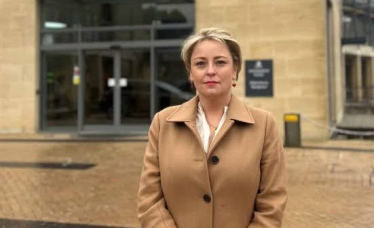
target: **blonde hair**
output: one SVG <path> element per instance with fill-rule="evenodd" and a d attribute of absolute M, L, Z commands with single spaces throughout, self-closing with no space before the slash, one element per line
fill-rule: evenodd
<path fill-rule="evenodd" d="M 233 60 L 234 65 L 237 71 L 236 79 L 238 79 L 238 75 L 241 69 L 242 61 L 241 50 L 238 42 L 234 39 L 230 33 L 225 30 L 218 28 L 210 27 L 212 28 L 205 28 L 200 30 L 199 32 L 188 37 L 184 42 L 181 53 L 181 56 L 186 68 L 189 73 L 191 66 L 191 58 L 195 45 L 204 40 L 214 40 L 226 44 L 231 55 Z"/>

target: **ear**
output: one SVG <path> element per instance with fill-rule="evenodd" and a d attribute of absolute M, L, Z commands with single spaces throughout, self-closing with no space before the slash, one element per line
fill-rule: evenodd
<path fill-rule="evenodd" d="M 232 76 L 232 80 L 237 80 L 238 78 L 237 71 L 238 70 L 234 69 L 234 75 Z"/>
<path fill-rule="evenodd" d="M 237 73 L 238 75 L 238 70 L 237 72 L 238 68 L 235 64 L 234 66 L 234 73 L 233 80 L 237 80 L 238 76 Z"/>

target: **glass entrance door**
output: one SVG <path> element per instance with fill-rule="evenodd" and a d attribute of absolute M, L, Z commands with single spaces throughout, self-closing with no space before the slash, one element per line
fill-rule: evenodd
<path fill-rule="evenodd" d="M 47 52 L 42 54 L 43 66 L 42 64 L 43 78 L 43 83 L 44 101 L 43 105 L 45 108 L 45 112 L 43 124 L 44 129 L 52 127 L 68 131 L 76 128 L 77 120 L 77 101 L 78 93 L 77 86 L 73 83 L 72 74 L 74 67 L 78 65 L 78 56 L 76 52 L 70 51 L 61 51 L 59 52 Z"/>
<path fill-rule="evenodd" d="M 82 134 L 123 133 L 133 132 L 145 133 L 151 120 L 150 103 L 150 53 L 149 49 L 132 49 L 124 50 L 116 49 L 114 50 L 88 51 L 83 52 L 84 78 L 82 85 L 83 95 L 81 99 L 81 105 L 83 116 Z"/>
<path fill-rule="evenodd" d="M 107 127 L 114 124 L 114 102 L 115 98 L 114 94 L 115 88 L 115 77 L 114 70 L 115 68 L 114 55 L 113 51 L 90 51 L 84 53 L 84 59 L 85 67 L 83 87 L 84 91 L 84 126 L 100 126 Z"/>
<path fill-rule="evenodd" d="M 135 132 L 137 128 L 147 128 L 151 121 L 151 74 L 150 53 L 150 49 L 127 49 L 120 51 L 120 78 L 123 82 L 121 89 L 121 100 L 120 104 L 121 110 L 121 116 L 120 120 L 122 127 Z"/>

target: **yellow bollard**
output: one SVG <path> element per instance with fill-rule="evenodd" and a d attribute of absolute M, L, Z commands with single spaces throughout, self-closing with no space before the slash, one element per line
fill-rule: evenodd
<path fill-rule="evenodd" d="M 285 147 L 301 147 L 301 134 L 300 119 L 300 115 L 298 114 L 293 113 L 289 113 L 284 115 L 285 131 Z"/>

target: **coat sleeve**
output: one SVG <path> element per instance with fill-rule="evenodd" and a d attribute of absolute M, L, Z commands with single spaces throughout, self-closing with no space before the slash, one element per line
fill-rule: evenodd
<path fill-rule="evenodd" d="M 145 151 L 143 165 L 143 169 L 141 174 L 138 195 L 138 207 L 137 205 L 138 217 L 142 228 L 176 228 L 175 222 L 166 207 L 161 185 L 161 181 L 158 152 L 158 140 L 160 127 L 159 114 L 156 114 L 152 122 L 148 135 L 148 143 Z"/>
<path fill-rule="evenodd" d="M 283 214 L 287 200 L 287 177 L 283 147 L 281 140 L 278 133 L 274 118 L 270 113 L 267 115 L 265 136 L 260 167 L 261 176 L 260 183 L 255 203 L 255 208 L 253 218 L 249 228 L 276 228 L 281 227 Z"/>

